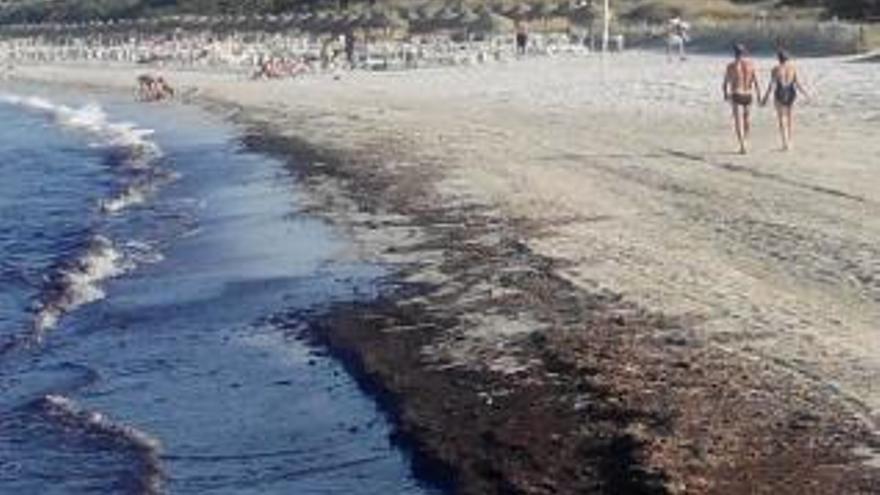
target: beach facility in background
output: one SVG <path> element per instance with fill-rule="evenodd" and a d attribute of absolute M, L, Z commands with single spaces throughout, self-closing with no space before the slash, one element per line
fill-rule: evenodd
<path fill-rule="evenodd" d="M 513 58 L 515 24 L 529 27 L 528 53 L 549 55 L 663 46 L 670 20 L 688 14 L 693 50 L 705 52 L 726 51 L 732 39 L 749 40 L 752 46 L 769 52 L 780 40 L 797 47 L 800 54 L 830 55 L 866 52 L 877 42 L 873 25 L 819 17 L 815 13 L 794 15 L 792 10 L 748 9 L 718 2 L 707 2 L 715 8 L 703 10 L 682 7 L 648 8 L 644 3 L 599 1 L 520 3 L 428 2 L 389 4 L 356 3 L 343 10 L 336 8 L 311 8 L 278 14 L 245 13 L 221 15 L 188 14 L 69 22 L 49 22 L 0 25 L 0 54 L 6 62 L 118 62 L 251 72 L 270 59 L 299 64 L 311 71 L 345 66 L 375 70 L 479 64 Z M 716 5 L 730 5 L 725 11 Z"/>

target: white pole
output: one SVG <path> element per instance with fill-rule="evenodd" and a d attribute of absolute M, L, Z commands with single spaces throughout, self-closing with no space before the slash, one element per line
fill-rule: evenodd
<path fill-rule="evenodd" d="M 609 0 L 604 0 L 603 17 L 603 24 L 602 47 L 602 52 L 606 53 L 608 49 L 609 36 L 610 20 Z"/>

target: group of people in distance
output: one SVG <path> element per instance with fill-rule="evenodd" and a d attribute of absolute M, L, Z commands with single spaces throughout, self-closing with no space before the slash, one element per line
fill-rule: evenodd
<path fill-rule="evenodd" d="M 798 94 L 803 94 L 807 99 L 811 98 L 800 80 L 798 71 L 786 50 L 782 46 L 777 47 L 777 65 L 772 69 L 769 84 L 762 96 L 755 64 L 749 59 L 746 47 L 739 42 L 733 45 L 734 60 L 727 66 L 723 80 L 722 89 L 724 100 L 731 104 L 736 136 L 739 143 L 739 153 L 744 154 L 748 153 L 749 135 L 751 126 L 750 109 L 755 99 L 764 107 L 772 92 L 782 141 L 782 149 L 786 151 L 793 148 L 792 133 L 793 124 L 792 111 Z"/>
<path fill-rule="evenodd" d="M 275 79 L 285 77 L 293 77 L 308 71 L 306 63 L 296 59 L 270 58 L 261 62 L 258 68 L 251 76 L 252 79 Z"/>
<path fill-rule="evenodd" d="M 252 75 L 252 79 L 273 79 L 285 77 L 293 77 L 313 70 L 313 62 L 320 63 L 321 69 L 327 69 L 335 66 L 344 51 L 345 63 L 349 68 L 355 67 L 355 38 L 352 32 L 338 36 L 328 37 L 322 41 L 319 59 L 313 60 L 307 57 L 275 57 L 266 59 L 260 62 L 258 68 Z"/>
<path fill-rule="evenodd" d="M 137 98 L 142 101 L 146 101 L 150 102 L 163 100 L 172 98 L 175 92 L 172 86 L 161 76 L 155 76 L 148 74 L 143 74 L 137 77 Z"/>
<path fill-rule="evenodd" d="M 793 106 L 801 93 L 808 101 L 811 97 L 802 83 L 798 70 L 785 49 L 779 43 L 776 53 L 777 63 L 771 71 L 769 83 L 762 95 L 756 68 L 744 44 L 734 43 L 733 48 L 734 60 L 727 65 L 722 84 L 723 99 L 731 105 L 735 133 L 741 154 L 748 154 L 751 125 L 751 108 L 755 101 L 765 107 L 772 93 L 776 111 L 783 150 L 787 151 L 793 148 Z M 307 61 L 270 58 L 262 62 L 252 78 L 256 79 L 292 76 L 308 71 Z M 137 77 L 137 98 L 142 101 L 157 101 L 173 98 L 175 91 L 162 76 L 143 74 Z M 354 65 L 354 38 L 351 33 L 340 37 L 327 39 L 322 46 L 321 61 L 325 67 L 333 63 L 339 54 L 343 51 L 350 67 Z M 677 52 L 681 60 L 685 59 L 684 45 L 689 39 L 687 23 L 676 17 L 669 22 L 667 32 L 667 56 L 671 58 L 672 52 Z M 518 22 L 516 28 L 516 49 L 518 54 L 523 55 L 527 49 L 529 38 L 524 23 Z"/>

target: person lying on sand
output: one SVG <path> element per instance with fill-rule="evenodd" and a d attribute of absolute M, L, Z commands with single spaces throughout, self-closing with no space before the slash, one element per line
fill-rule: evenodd
<path fill-rule="evenodd" d="M 137 77 L 137 99 L 144 101 L 150 100 L 153 94 L 155 81 L 152 75 L 146 74 L 142 74 Z"/>
<path fill-rule="evenodd" d="M 288 60 L 280 59 L 271 59 L 261 63 L 259 69 L 250 77 L 255 80 L 262 79 L 275 79 L 287 76 L 292 77 L 302 74 L 308 71 L 308 66 L 302 61 L 295 59 Z"/>
<path fill-rule="evenodd" d="M 268 59 L 259 64 L 259 69 L 252 75 L 252 79 L 267 79 L 280 78 L 282 75 L 279 67 L 276 63 L 274 59 Z"/>
<path fill-rule="evenodd" d="M 744 45 L 738 43 L 733 46 L 735 60 L 727 66 L 722 86 L 724 100 L 731 103 L 735 131 L 739 144 L 739 152 L 745 155 L 748 151 L 748 141 L 750 129 L 750 107 L 756 94 L 760 96 L 760 90 L 756 72 L 753 62 L 748 58 L 748 54 Z"/>
<path fill-rule="evenodd" d="M 137 98 L 142 101 L 158 101 L 163 99 L 170 98 L 174 96 L 175 91 L 162 76 L 155 77 L 149 74 L 142 74 L 137 77 Z"/>
<path fill-rule="evenodd" d="M 159 76 L 156 81 L 157 91 L 157 100 L 173 98 L 175 94 L 174 88 L 161 76 Z"/>
<path fill-rule="evenodd" d="M 790 60 L 789 54 L 783 49 L 779 49 L 777 53 L 778 65 L 772 69 L 770 81 L 760 104 L 765 105 L 772 91 L 774 100 L 782 142 L 782 150 L 787 151 L 793 147 L 792 134 L 793 122 L 792 113 L 793 107 L 799 93 L 803 94 L 809 101 L 810 96 L 801 83 L 796 66 Z"/>

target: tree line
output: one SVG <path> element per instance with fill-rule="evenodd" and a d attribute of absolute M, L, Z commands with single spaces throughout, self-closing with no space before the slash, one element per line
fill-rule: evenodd
<path fill-rule="evenodd" d="M 130 18 L 167 14 L 236 15 L 256 13 L 263 14 L 276 14 L 306 7 L 339 8 L 343 9 L 354 3 L 382 4 L 382 0 L 18 0 L 0 9 L 0 23 L 76 22 Z M 851 19 L 880 19 L 880 0 L 780 0 L 778 4 L 794 7 L 824 7 L 828 15 L 834 15 Z M 733 0 L 739 3 L 752 3 L 756 0 Z M 421 0 L 412 0 L 420 5 Z"/>

